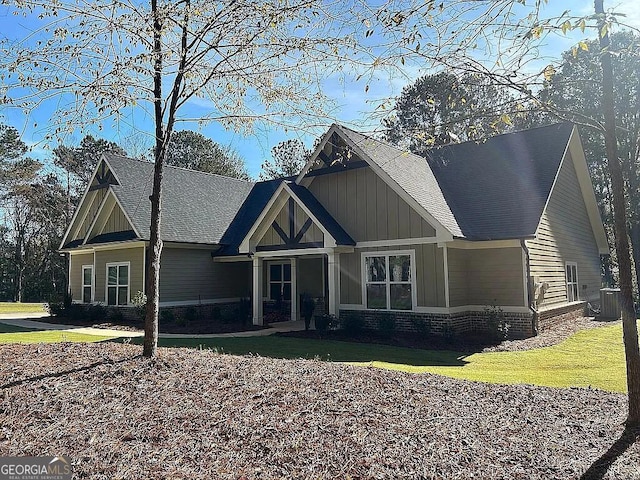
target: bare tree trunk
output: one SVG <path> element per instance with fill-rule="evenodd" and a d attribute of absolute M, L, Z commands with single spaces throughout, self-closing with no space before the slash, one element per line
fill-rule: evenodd
<path fill-rule="evenodd" d="M 152 206 L 151 211 L 149 266 L 147 277 L 147 299 L 145 323 L 145 333 L 143 351 L 144 357 L 154 357 L 157 352 L 159 301 L 159 285 L 160 263 L 162 248 L 162 241 L 160 236 L 161 214 L 161 190 L 163 171 L 163 159 L 164 141 L 162 103 L 162 50 L 161 35 L 162 23 L 156 0 L 151 0 L 154 23 L 154 41 L 153 45 L 154 61 L 154 103 L 155 125 L 155 143 L 154 154 L 155 160 L 153 190 L 150 198 Z"/>
<path fill-rule="evenodd" d="M 157 352 L 159 301 L 159 285 L 160 263 L 162 244 L 160 233 L 161 217 L 161 189 L 164 163 L 166 158 L 168 144 L 175 124 L 175 118 L 187 60 L 188 46 L 187 38 L 188 34 L 190 0 L 183 0 L 185 7 L 182 28 L 180 59 L 178 71 L 174 80 L 167 111 L 166 127 L 164 127 L 162 88 L 162 23 L 161 14 L 158 10 L 157 0 L 151 0 L 152 11 L 154 20 L 154 41 L 153 45 L 154 59 L 154 113 L 156 141 L 154 151 L 155 162 L 153 192 L 151 198 L 152 205 L 151 218 L 150 249 L 149 266 L 147 278 L 147 308 L 145 322 L 145 334 L 143 355 L 147 357 L 155 356 Z"/>
<path fill-rule="evenodd" d="M 636 283 L 636 291 L 640 292 L 640 223 L 632 218 L 630 227 L 629 228 L 629 233 L 634 263 Z"/>
<path fill-rule="evenodd" d="M 616 251 L 618 259 L 622 307 L 623 335 L 626 360 L 628 395 L 628 404 L 629 408 L 626 425 L 631 428 L 640 426 L 640 349 L 638 343 L 638 336 L 635 313 L 633 305 L 631 259 L 628 239 L 623 176 L 620 161 L 618 157 L 613 90 L 613 71 L 611 57 L 609 50 L 610 42 L 608 33 L 603 28 L 606 23 L 603 5 L 603 0 L 594 0 L 595 12 L 598 16 L 598 28 L 600 41 L 603 95 L 602 99 L 603 111 L 605 122 L 605 144 L 609 170 L 611 177 L 616 245 Z"/>

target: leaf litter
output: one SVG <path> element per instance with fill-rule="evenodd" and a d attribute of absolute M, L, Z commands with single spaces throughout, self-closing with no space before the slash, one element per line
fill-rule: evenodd
<path fill-rule="evenodd" d="M 161 348 L 155 360 L 139 357 L 140 347 L 113 343 L 90 344 L 0 345 L 0 456 L 67 455 L 73 460 L 74 478 L 145 479 L 157 478 L 194 479 L 470 479 L 578 479 L 622 434 L 626 408 L 626 396 L 589 389 L 557 389 L 519 385 L 493 385 L 457 380 L 430 374 L 411 374 L 311 360 L 282 360 L 257 357 L 223 355 L 207 350 Z M 636 442 L 610 466 L 604 479 L 640 479 L 640 440 Z"/>

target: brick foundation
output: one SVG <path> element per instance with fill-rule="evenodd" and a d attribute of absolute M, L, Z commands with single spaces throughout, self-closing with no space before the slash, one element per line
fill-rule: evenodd
<path fill-rule="evenodd" d="M 538 333 L 548 330 L 552 327 L 566 322 L 585 315 L 587 308 L 587 302 L 573 303 L 575 304 L 566 305 L 555 308 L 550 308 L 539 312 L 538 317 Z"/>
<path fill-rule="evenodd" d="M 391 316 L 395 317 L 395 330 L 409 332 L 425 332 L 443 335 L 483 332 L 488 330 L 488 317 L 486 312 L 478 312 L 474 311 L 451 314 L 439 314 L 408 312 L 388 312 L 365 310 L 340 310 L 340 317 L 352 315 L 362 318 L 365 328 L 378 329 L 383 318 Z M 509 338 L 526 338 L 534 335 L 532 315 L 525 313 L 517 313 L 503 312 L 505 323 L 509 324 Z"/>

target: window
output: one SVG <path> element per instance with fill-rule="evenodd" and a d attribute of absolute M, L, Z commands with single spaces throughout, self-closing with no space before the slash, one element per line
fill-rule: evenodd
<path fill-rule="evenodd" d="M 573 302 L 579 300 L 578 291 L 577 263 L 572 262 L 566 262 L 566 275 L 567 297 L 568 302 Z"/>
<path fill-rule="evenodd" d="M 397 310 L 412 310 L 415 303 L 415 296 L 413 251 L 405 252 L 380 252 L 363 254 L 363 283 L 364 287 L 363 292 L 366 309 Z"/>
<path fill-rule="evenodd" d="M 117 263 L 107 264 L 107 283 L 106 287 L 107 291 L 107 305 L 127 305 L 129 302 L 129 289 L 130 281 L 129 277 L 130 265 L 128 261 L 124 263 Z"/>
<path fill-rule="evenodd" d="M 270 264 L 269 269 L 269 299 L 274 300 L 291 301 L 291 263 L 285 263 L 283 264 Z"/>
<path fill-rule="evenodd" d="M 91 303 L 93 300 L 93 265 L 82 265 L 82 303 Z"/>

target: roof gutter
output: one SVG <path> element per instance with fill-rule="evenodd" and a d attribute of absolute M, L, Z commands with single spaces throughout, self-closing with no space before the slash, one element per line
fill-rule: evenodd
<path fill-rule="evenodd" d="M 532 328 L 532 332 L 534 336 L 538 334 L 539 320 L 539 312 L 534 306 L 532 287 L 530 279 L 531 278 L 530 263 L 530 253 L 528 248 L 526 244 L 526 239 L 522 238 L 521 237 L 520 242 L 521 246 L 525 254 L 526 266 L 525 265 L 527 281 L 526 284 L 527 291 L 528 307 L 532 314 L 531 324 Z"/>

